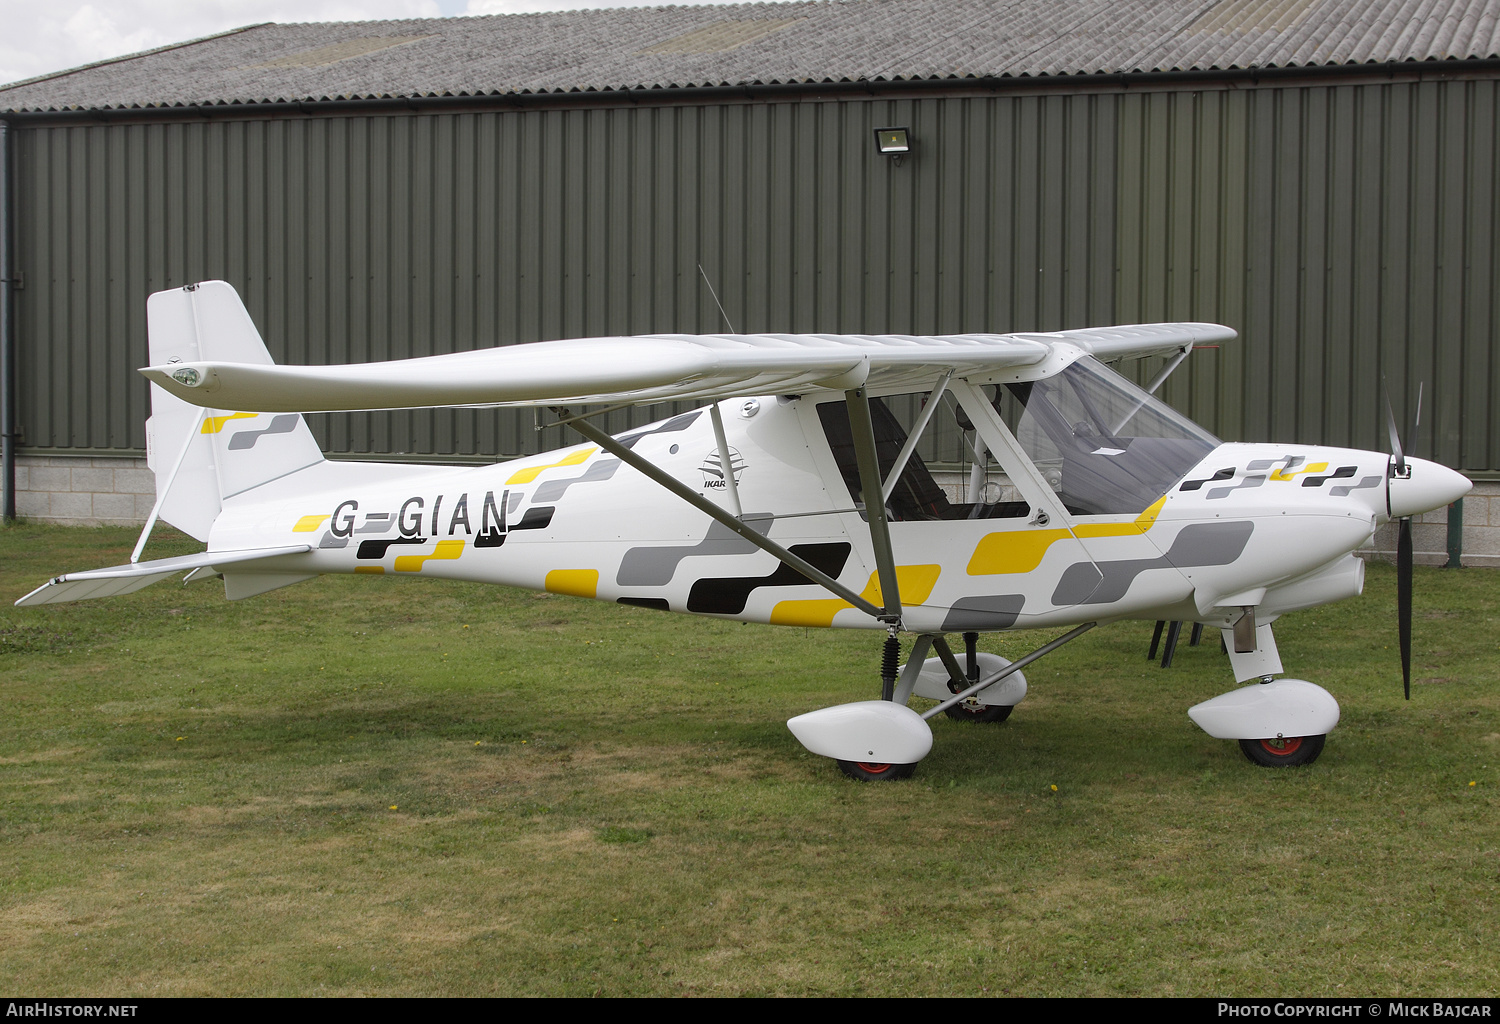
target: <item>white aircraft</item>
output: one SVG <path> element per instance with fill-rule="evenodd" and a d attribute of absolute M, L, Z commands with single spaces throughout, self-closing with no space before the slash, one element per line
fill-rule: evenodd
<path fill-rule="evenodd" d="M 998 722 L 1027 692 L 1022 668 L 1100 623 L 1122 619 L 1193 621 L 1221 628 L 1236 682 L 1254 681 L 1188 710 L 1210 736 L 1237 740 L 1255 763 L 1290 766 L 1314 761 L 1340 714 L 1335 699 L 1315 683 L 1283 677 L 1272 629 L 1277 616 L 1360 594 L 1364 564 L 1354 554 L 1381 524 L 1443 506 L 1470 490 L 1468 479 L 1438 464 L 1404 456 L 1392 426 L 1393 454 L 1293 444 L 1224 444 L 1149 394 L 1197 345 L 1234 339 L 1226 326 L 1180 323 L 1022 334 L 941 336 L 675 335 L 554 341 L 363 365 L 276 366 L 232 286 L 214 281 L 151 295 L 148 308 L 153 408 L 147 443 L 159 499 L 129 565 L 59 576 L 16 602 L 28 606 L 129 593 L 183 570 L 189 580 L 221 575 L 231 601 L 329 573 L 406 574 L 505 584 L 653 608 L 774 624 L 886 631 L 882 698 L 813 711 L 787 723 L 797 739 L 857 779 L 904 778 L 931 749 L 934 714 Z M 435 407 L 544 406 L 585 438 L 576 447 L 478 468 L 325 461 L 300 412 Z M 966 503 L 952 503 L 914 452 L 919 439 L 948 404 L 973 435 L 978 464 Z M 707 407 L 610 437 L 569 406 L 613 406 L 705 399 Z M 1071 626 L 1062 636 L 1013 663 L 975 650 L 977 632 Z M 201 555 L 138 561 L 158 516 L 208 545 Z M 1156 355 L 1172 357 L 1149 390 L 1138 389 L 1104 362 Z M 1410 526 L 1401 531 L 1402 654 L 1409 690 Z M 987 459 L 993 456 L 1015 496 L 986 503 Z M 893 413 L 890 395 L 926 394 L 909 431 Z M 906 705 L 913 694 L 941 701 L 921 715 Z M 962 663 L 944 640 L 948 632 L 965 635 Z M 904 667 L 897 635 L 917 635 Z"/>

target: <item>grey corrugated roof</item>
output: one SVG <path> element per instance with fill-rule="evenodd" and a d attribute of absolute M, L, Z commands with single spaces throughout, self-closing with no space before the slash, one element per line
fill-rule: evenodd
<path fill-rule="evenodd" d="M 759 84 L 921 80 L 1330 65 L 1500 56 L 1500 0 L 824 0 L 817 2 L 665 7 L 441 19 L 311 24 L 268 24 L 1 87 L 0 111 L 32 111 L 346 99 L 541 93 Z"/>

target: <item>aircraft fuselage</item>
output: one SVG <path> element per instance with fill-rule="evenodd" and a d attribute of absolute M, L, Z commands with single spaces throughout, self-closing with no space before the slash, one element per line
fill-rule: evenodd
<path fill-rule="evenodd" d="M 309 543 L 314 550 L 257 568 L 290 574 L 348 573 L 497 583 L 656 608 L 785 625 L 884 628 L 877 620 L 812 583 L 593 445 L 586 444 L 509 462 L 472 468 L 349 465 L 346 484 L 309 494 L 296 473 L 258 490 L 253 501 L 227 500 L 210 538 L 211 550 Z M 1387 517 L 1388 456 L 1383 453 L 1306 445 L 1222 444 L 1142 513 L 1076 516 L 1054 505 L 1052 515 L 891 522 L 906 629 L 921 632 L 1010 629 L 1122 618 L 1231 620 L 1240 605 L 1260 605 L 1263 622 L 1284 611 L 1358 593 L 1363 574 L 1351 556 Z M 868 526 L 846 492 L 811 402 L 770 398 L 722 403 L 727 439 L 745 521 L 878 604 L 879 591 Z M 623 436 L 631 450 L 722 505 L 729 498 L 710 416 L 700 409 Z"/>

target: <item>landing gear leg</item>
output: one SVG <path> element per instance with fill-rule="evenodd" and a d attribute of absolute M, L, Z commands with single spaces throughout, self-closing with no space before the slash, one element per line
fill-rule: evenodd
<path fill-rule="evenodd" d="M 975 723 L 996 723 L 1006 721 L 1013 709 L 1013 705 L 985 705 L 972 696 L 945 709 L 946 716 L 954 720 Z M 964 632 L 963 637 L 965 645 L 965 662 L 963 676 L 955 675 L 956 664 L 948 665 L 950 676 L 948 685 L 950 692 L 957 693 L 962 689 L 972 687 L 980 681 L 980 671 L 977 647 L 978 632 Z"/>
<path fill-rule="evenodd" d="M 881 699 L 887 701 L 893 700 L 895 692 L 896 681 L 900 666 L 900 643 L 893 629 L 885 641 L 882 654 L 881 677 L 882 682 Z"/>
<path fill-rule="evenodd" d="M 883 644 L 881 670 L 881 700 L 904 705 L 910 696 L 923 658 L 933 638 L 926 635 L 919 637 L 912 654 L 913 666 L 905 673 L 901 672 L 900 660 L 901 646 L 893 628 Z M 835 758 L 837 765 L 844 774 L 857 781 L 891 781 L 909 778 L 914 774 L 916 763 L 890 763 Z"/>
<path fill-rule="evenodd" d="M 1082 635 L 1096 626 L 1098 622 L 1088 622 L 1076 627 L 1072 630 L 1008 665 L 1000 671 L 969 686 L 920 715 L 925 720 L 930 719 L 938 714 L 963 703 L 966 699 L 1022 668 L 1027 666 Z"/>
<path fill-rule="evenodd" d="M 1088 622 L 978 680 L 919 716 L 901 701 L 872 700 L 826 708 L 795 717 L 787 722 L 790 730 L 809 752 L 834 759 L 846 774 L 864 781 L 903 778 L 930 751 L 933 738 L 927 720 L 1002 680 L 1092 629 L 1098 623 Z M 892 696 L 908 696 L 919 675 L 928 643 L 938 651 L 950 676 L 964 677 L 964 673 L 938 634 L 921 634 L 905 673 L 909 677 L 892 685 Z"/>

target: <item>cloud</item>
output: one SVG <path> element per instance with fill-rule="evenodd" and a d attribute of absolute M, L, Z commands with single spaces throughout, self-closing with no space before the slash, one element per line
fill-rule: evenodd
<path fill-rule="evenodd" d="M 263 22 L 349 21 L 440 16 L 443 12 L 437 0 L 147 0 L 52 0 L 43 4 L 32 0 L 0 0 L 0 22 L 6 29 L 0 36 L 0 82 L 10 82 Z"/>

